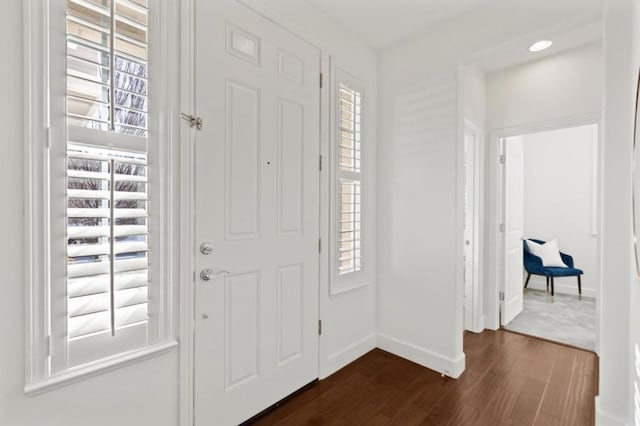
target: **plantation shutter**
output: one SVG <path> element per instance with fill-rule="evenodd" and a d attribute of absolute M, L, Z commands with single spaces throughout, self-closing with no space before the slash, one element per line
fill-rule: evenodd
<path fill-rule="evenodd" d="M 68 249 L 68 330 L 69 338 L 80 337 L 87 334 L 105 331 L 147 320 L 148 292 L 148 276 L 147 173 L 147 163 L 143 155 L 101 150 L 68 144 Z"/>
<path fill-rule="evenodd" d="M 67 118 L 68 130 L 67 153 L 67 336 L 69 342 L 105 334 L 118 338 L 119 330 L 134 326 L 147 328 L 149 313 L 149 192 L 147 148 L 148 122 L 147 1 L 139 0 L 67 0 Z"/>
<path fill-rule="evenodd" d="M 147 137 L 147 96 L 148 78 L 147 65 L 148 37 L 146 1 L 134 0 L 67 0 L 67 116 L 68 124 L 77 126 Z"/>
<path fill-rule="evenodd" d="M 362 267 L 361 218 L 361 120 L 362 97 L 360 92 L 340 82 L 338 93 L 338 143 L 337 192 L 338 226 L 337 235 L 338 275 L 344 275 L 360 271 Z"/>

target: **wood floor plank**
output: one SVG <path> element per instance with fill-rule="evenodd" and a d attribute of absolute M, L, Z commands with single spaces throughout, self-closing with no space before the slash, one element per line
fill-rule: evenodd
<path fill-rule="evenodd" d="M 551 376 L 540 407 L 540 413 L 544 413 L 543 417 L 553 417 L 559 420 L 563 418 L 565 408 L 569 394 L 569 389 L 578 351 L 576 350 L 559 350 L 557 353 Z"/>
<path fill-rule="evenodd" d="M 259 425 L 406 425 L 445 426 L 460 425 L 489 426 L 517 426 L 594 425 L 594 399 L 598 384 L 598 360 L 595 354 L 525 336 L 502 331 L 486 331 L 480 334 L 466 333 L 464 339 L 467 371 L 458 379 L 442 378 L 438 373 L 381 350 L 373 350 L 336 373 L 296 395 L 255 421 Z"/>

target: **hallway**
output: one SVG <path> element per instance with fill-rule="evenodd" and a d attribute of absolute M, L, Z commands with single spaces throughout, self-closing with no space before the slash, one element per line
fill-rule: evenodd
<path fill-rule="evenodd" d="M 595 354 L 504 331 L 486 331 L 480 334 L 467 333 L 464 339 L 467 369 L 459 380 L 443 379 L 437 373 L 378 349 L 370 352 L 327 379 L 317 383 L 258 420 L 256 424 L 269 425 L 336 424 L 401 425 L 590 425 L 594 424 L 594 399 L 597 389 L 597 374 L 598 360 Z"/>

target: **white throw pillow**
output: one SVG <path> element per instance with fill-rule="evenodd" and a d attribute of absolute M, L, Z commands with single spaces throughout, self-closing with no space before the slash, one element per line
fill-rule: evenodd
<path fill-rule="evenodd" d="M 557 241 L 554 239 L 544 244 L 539 244 L 533 241 L 529 240 L 526 241 L 530 251 L 536 256 L 541 258 L 544 267 L 562 267 L 566 268 L 567 266 L 562 260 L 558 247 Z"/>

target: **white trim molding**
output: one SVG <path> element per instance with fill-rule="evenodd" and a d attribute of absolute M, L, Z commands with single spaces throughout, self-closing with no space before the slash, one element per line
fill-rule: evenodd
<path fill-rule="evenodd" d="M 179 214 L 182 230 L 179 242 L 180 251 L 179 268 L 180 284 L 179 293 L 180 307 L 179 326 L 180 348 L 179 383 L 179 425 L 190 426 L 194 425 L 194 383 L 195 365 L 194 361 L 195 327 L 194 311 L 195 305 L 194 271 L 195 247 L 195 177 L 193 165 L 195 161 L 195 129 L 190 127 L 186 121 L 181 120 L 180 133 L 180 205 Z M 195 0 L 179 0 L 180 4 L 180 112 L 195 114 Z"/>
<path fill-rule="evenodd" d="M 373 333 L 360 339 L 340 350 L 328 356 L 326 364 L 320 372 L 320 379 L 326 378 L 367 353 L 376 348 L 376 334 Z"/>
<path fill-rule="evenodd" d="M 463 352 L 457 359 L 447 357 L 415 344 L 380 333 L 377 333 L 377 347 L 381 349 L 411 361 L 455 379 L 459 378 L 465 369 L 465 355 Z"/>
<path fill-rule="evenodd" d="M 604 411 L 601 407 L 600 401 L 600 397 L 596 395 L 595 400 L 595 426 L 623 426 L 627 425 L 626 421 L 622 419 L 618 418 L 610 413 Z"/>
<path fill-rule="evenodd" d="M 330 72 L 332 77 L 328 88 L 329 94 L 329 104 L 323 111 L 329 113 L 330 121 L 328 158 L 329 182 L 329 249 L 329 293 L 332 298 L 348 292 L 362 288 L 370 284 L 370 275 L 368 271 L 367 258 L 371 260 L 373 256 L 369 257 L 369 253 L 375 253 L 375 248 L 368 243 L 369 220 L 368 197 L 369 193 L 368 188 L 369 183 L 367 178 L 369 165 L 368 156 L 370 144 L 367 140 L 368 135 L 365 129 L 366 121 L 364 117 L 364 112 L 367 108 L 367 95 L 364 89 L 364 84 L 356 77 L 332 62 Z M 360 188 L 360 212 L 362 216 L 360 232 L 361 233 L 360 248 L 363 257 L 361 266 L 359 270 L 340 275 L 338 258 L 339 232 L 338 210 L 339 186 L 340 179 L 354 180 L 359 182 Z M 361 125 L 360 171 L 355 172 L 345 171 L 340 169 L 339 128 L 341 110 L 339 106 L 339 96 L 341 84 L 358 93 L 361 99 Z"/>
<path fill-rule="evenodd" d="M 57 375 L 51 376 L 45 379 L 32 384 L 27 384 L 24 390 L 26 394 L 34 395 L 69 384 L 73 383 L 85 378 L 94 376 L 105 373 L 112 370 L 139 362 L 169 352 L 179 344 L 174 340 L 166 343 L 162 343 L 126 353 L 120 354 L 72 369 L 67 370 Z"/>
<path fill-rule="evenodd" d="M 48 0 L 28 0 L 23 3 L 23 22 L 25 46 L 23 67 L 25 71 L 24 98 L 24 123 L 25 143 L 24 160 L 25 262 L 23 266 L 26 279 L 25 306 L 25 392 L 32 395 L 167 352 L 178 345 L 175 336 L 176 323 L 173 311 L 178 278 L 175 260 L 178 250 L 173 242 L 179 236 L 180 224 L 176 216 L 177 177 L 173 171 L 177 169 L 177 152 L 178 140 L 176 126 L 179 116 L 175 111 L 178 92 L 177 26 L 175 9 L 179 0 L 163 2 L 149 12 L 151 48 L 150 65 L 152 84 L 158 87 L 153 104 L 149 106 L 150 124 L 149 130 L 153 137 L 149 157 L 155 171 L 148 176 L 156 183 L 151 191 L 155 204 L 155 221 L 152 226 L 157 263 L 163 266 L 155 269 L 151 280 L 156 283 L 146 339 L 139 348 L 105 353 L 74 365 L 68 361 L 66 326 L 58 328 L 59 320 L 54 323 L 49 319 L 67 309 L 58 297 L 66 297 L 66 253 L 59 250 L 66 247 L 66 217 L 61 212 L 65 204 L 64 171 L 67 140 L 65 100 L 67 87 L 58 83 L 66 73 L 65 2 Z"/>
<path fill-rule="evenodd" d="M 24 73 L 26 77 L 24 87 L 24 138 L 24 186 L 25 237 L 24 270 L 27 290 L 25 300 L 26 329 L 25 350 L 27 358 L 25 365 L 25 383 L 29 385 L 48 374 L 48 369 L 42 355 L 48 350 L 47 339 L 47 285 L 43 285 L 48 279 L 45 272 L 49 269 L 47 263 L 48 231 L 44 213 L 47 207 L 42 193 L 37 188 L 44 188 L 48 171 L 45 153 L 48 145 L 48 112 L 46 103 L 41 101 L 46 98 L 48 78 L 47 46 L 48 22 L 48 3 L 36 0 L 28 0 L 23 3 L 24 21 Z"/>

